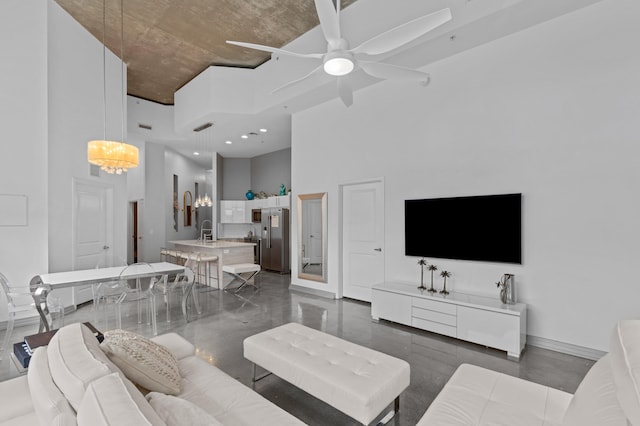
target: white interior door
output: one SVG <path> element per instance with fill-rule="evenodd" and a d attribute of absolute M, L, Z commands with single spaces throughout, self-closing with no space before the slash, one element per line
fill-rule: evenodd
<path fill-rule="evenodd" d="M 78 270 L 112 266 L 113 258 L 113 189 L 102 185 L 75 180 L 74 184 L 73 197 L 73 232 L 74 246 L 73 269 Z M 84 287 L 74 287 L 74 306 L 92 299 L 91 285 Z"/>
<path fill-rule="evenodd" d="M 377 180 L 369 182 L 342 186 L 342 284 L 343 296 L 364 301 L 371 302 L 371 286 L 384 281 L 384 188 L 382 180 Z"/>

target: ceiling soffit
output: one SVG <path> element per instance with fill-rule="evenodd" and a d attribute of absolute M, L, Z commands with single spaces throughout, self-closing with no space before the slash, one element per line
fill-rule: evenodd
<path fill-rule="evenodd" d="M 271 58 L 269 53 L 226 44 L 225 40 L 235 40 L 282 47 L 319 24 L 313 0 L 180 0 L 125 0 L 124 5 L 124 58 L 128 68 L 128 94 L 163 104 L 174 104 L 174 92 L 211 65 L 254 68 Z M 99 40 L 103 40 L 103 0 L 55 0 L 59 5 Z M 120 0 L 106 0 L 106 46 L 119 57 L 121 50 L 121 21 Z M 342 0 L 342 8 L 352 4 L 356 0 Z"/>

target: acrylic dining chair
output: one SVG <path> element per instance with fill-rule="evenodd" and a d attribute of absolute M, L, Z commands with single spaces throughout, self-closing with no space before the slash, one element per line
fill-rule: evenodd
<path fill-rule="evenodd" d="M 185 270 L 183 273 L 177 274 L 173 280 L 168 280 L 165 284 L 164 280 L 159 280 L 154 287 L 154 291 L 164 296 L 164 300 L 166 307 L 166 321 L 171 322 L 170 312 L 171 308 L 171 293 L 176 292 L 182 292 L 182 297 L 181 299 L 183 304 L 182 309 L 186 321 L 188 321 L 187 309 L 189 300 L 184 298 L 192 296 L 197 313 L 201 315 L 201 311 L 198 299 L 198 292 L 195 288 L 195 272 L 198 267 L 198 261 L 194 258 L 188 258 L 184 264 Z"/>
<path fill-rule="evenodd" d="M 121 292 L 119 297 L 115 300 L 116 314 L 116 328 L 122 328 L 122 307 L 124 303 L 131 302 L 137 302 L 138 324 L 142 323 L 142 306 L 146 301 L 147 309 L 147 324 L 151 325 L 153 330 L 153 334 L 158 334 L 158 329 L 156 321 L 155 296 L 153 291 L 155 284 L 164 278 L 161 274 L 155 275 L 153 267 L 150 264 L 143 262 L 132 264 L 124 268 L 120 274 L 118 281 L 119 288 Z M 138 275 L 145 275 L 132 278 L 126 278 L 133 271 Z"/>
<path fill-rule="evenodd" d="M 34 300 L 28 287 L 24 287 L 12 286 L 4 275 L 0 272 L 0 291 L 6 300 L 8 313 L 7 323 L 5 335 L 2 347 L 0 347 L 0 359 L 2 359 L 6 350 L 10 343 L 14 327 L 16 317 L 29 316 L 33 314 L 37 316 L 37 311 Z M 58 327 L 64 325 L 64 307 L 60 299 L 52 296 L 49 294 L 47 300 L 49 311 L 52 315 L 57 313 L 58 323 Z"/>

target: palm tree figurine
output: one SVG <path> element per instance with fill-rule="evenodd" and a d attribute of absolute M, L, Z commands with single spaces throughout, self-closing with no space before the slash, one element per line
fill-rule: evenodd
<path fill-rule="evenodd" d="M 447 278 L 451 276 L 451 273 L 443 270 L 440 275 L 444 278 L 444 286 L 442 290 L 440 292 L 441 294 L 448 295 L 449 293 L 450 292 L 446 290 L 446 282 Z"/>
<path fill-rule="evenodd" d="M 427 288 L 424 285 L 423 280 L 424 268 L 427 264 L 424 258 L 423 258 L 419 260 L 417 264 L 421 266 L 421 273 L 420 286 L 418 286 L 418 289 L 423 290 Z"/>
<path fill-rule="evenodd" d="M 427 291 L 431 293 L 437 292 L 437 291 L 433 286 L 433 277 L 434 271 L 437 271 L 438 269 L 436 265 L 434 265 L 432 264 L 428 266 L 428 269 L 431 273 L 431 283 L 430 287 Z"/>

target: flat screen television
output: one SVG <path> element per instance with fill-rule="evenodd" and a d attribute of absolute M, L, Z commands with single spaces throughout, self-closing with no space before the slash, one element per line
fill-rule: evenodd
<path fill-rule="evenodd" d="M 501 194 L 495 195 L 409 200 L 405 200 L 405 255 L 412 256 L 509 263 L 521 263 L 522 242 L 521 229 L 521 194 Z"/>

